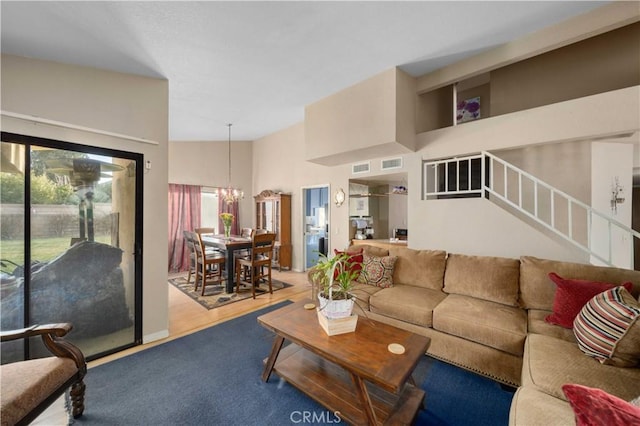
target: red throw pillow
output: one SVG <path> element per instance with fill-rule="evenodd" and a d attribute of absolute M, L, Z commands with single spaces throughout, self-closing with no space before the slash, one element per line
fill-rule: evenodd
<path fill-rule="evenodd" d="M 640 408 L 618 397 L 611 395 L 600 389 L 574 384 L 564 384 L 562 389 L 570 404 L 575 414 L 576 426 L 624 426 L 640 424 Z"/>
<path fill-rule="evenodd" d="M 572 330 L 574 320 L 586 303 L 598 294 L 618 286 L 617 284 L 574 279 L 565 279 L 553 272 L 547 275 L 556 285 L 556 289 L 553 306 L 553 313 L 544 318 L 546 322 L 564 327 Z M 630 292 L 633 286 L 631 282 L 625 282 L 622 286 Z"/>
<path fill-rule="evenodd" d="M 350 255 L 347 261 L 349 264 L 349 271 L 356 273 L 353 279 L 356 280 L 360 274 L 362 270 L 363 264 L 363 249 L 360 249 L 354 252 L 347 252 Z M 334 255 L 340 255 L 345 252 L 334 249 Z M 336 279 L 339 273 L 338 268 L 334 272 L 334 279 Z"/>

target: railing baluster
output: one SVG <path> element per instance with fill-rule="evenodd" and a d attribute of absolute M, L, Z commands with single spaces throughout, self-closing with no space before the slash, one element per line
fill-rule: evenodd
<path fill-rule="evenodd" d="M 551 218 L 551 227 L 555 229 L 555 191 L 551 189 L 550 194 L 550 200 Z"/>
<path fill-rule="evenodd" d="M 485 158 L 484 156 L 480 158 L 481 162 L 481 184 L 482 198 L 486 198 L 486 186 L 485 177 L 486 171 L 485 162 Z M 491 158 L 489 160 L 491 163 Z"/>
<path fill-rule="evenodd" d="M 508 198 L 508 193 L 507 174 L 507 165 L 503 163 L 503 173 L 504 191 L 504 196 L 507 200 Z"/>
<path fill-rule="evenodd" d="M 535 217 L 539 218 L 538 203 L 538 183 L 535 179 L 533 182 L 534 186 L 534 211 Z"/>
<path fill-rule="evenodd" d="M 589 210 L 587 210 L 587 223 L 588 221 L 587 228 L 587 246 L 589 249 L 589 251 L 591 251 L 592 243 L 591 238 L 593 222 L 593 213 Z"/>
<path fill-rule="evenodd" d="M 449 164 L 447 161 L 445 164 L 444 178 L 445 182 L 444 191 L 446 194 L 449 190 L 448 180 L 449 174 Z"/>
<path fill-rule="evenodd" d="M 569 233 L 569 237 L 573 239 L 573 225 L 572 204 L 571 200 L 568 200 L 568 215 Z"/>
<path fill-rule="evenodd" d="M 613 255 L 613 244 L 612 233 L 611 229 L 612 225 L 611 221 L 608 221 L 608 236 L 609 241 L 608 260 L 611 265 L 611 263 Z"/>
<path fill-rule="evenodd" d="M 468 189 L 470 190 L 474 189 L 472 187 L 472 176 L 471 172 L 472 166 L 472 159 L 468 159 L 468 173 L 467 179 L 468 185 Z M 482 168 L 481 169 L 482 171 Z"/>
<path fill-rule="evenodd" d="M 522 174 L 518 172 L 518 204 L 520 208 L 521 210 L 522 208 Z"/>

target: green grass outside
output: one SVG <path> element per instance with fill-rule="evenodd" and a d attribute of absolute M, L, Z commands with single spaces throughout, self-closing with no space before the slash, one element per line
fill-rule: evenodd
<path fill-rule="evenodd" d="M 70 237 L 56 237 L 54 238 L 45 238 L 35 239 L 31 241 L 32 261 L 48 262 L 53 259 L 70 247 Z M 24 247 L 23 240 L 2 240 L 0 243 L 0 258 L 12 261 L 19 265 L 24 265 Z M 110 244 L 110 235 L 101 235 L 96 237 L 94 241 Z M 13 267 L 9 267 L 9 272 Z"/>

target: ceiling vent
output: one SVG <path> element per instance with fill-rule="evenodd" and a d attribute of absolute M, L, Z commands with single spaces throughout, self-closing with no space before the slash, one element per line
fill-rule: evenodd
<path fill-rule="evenodd" d="M 361 163 L 357 163 L 352 165 L 352 174 L 357 174 L 366 173 L 370 172 L 370 162 L 365 162 Z"/>
<path fill-rule="evenodd" d="M 399 158 L 386 159 L 381 161 L 381 170 L 383 170 L 398 169 L 403 167 L 403 164 L 402 157 L 397 157 Z"/>

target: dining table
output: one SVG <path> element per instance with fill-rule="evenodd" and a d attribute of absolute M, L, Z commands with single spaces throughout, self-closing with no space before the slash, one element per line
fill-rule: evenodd
<path fill-rule="evenodd" d="M 224 252 L 226 257 L 225 266 L 227 279 L 226 280 L 226 293 L 231 294 L 234 290 L 234 282 L 235 278 L 234 269 L 235 264 L 234 259 L 234 254 L 236 251 L 250 249 L 252 248 L 252 240 L 251 238 L 234 235 L 227 237 L 221 234 L 202 234 L 201 239 L 204 245 L 208 247 L 213 247 Z"/>

